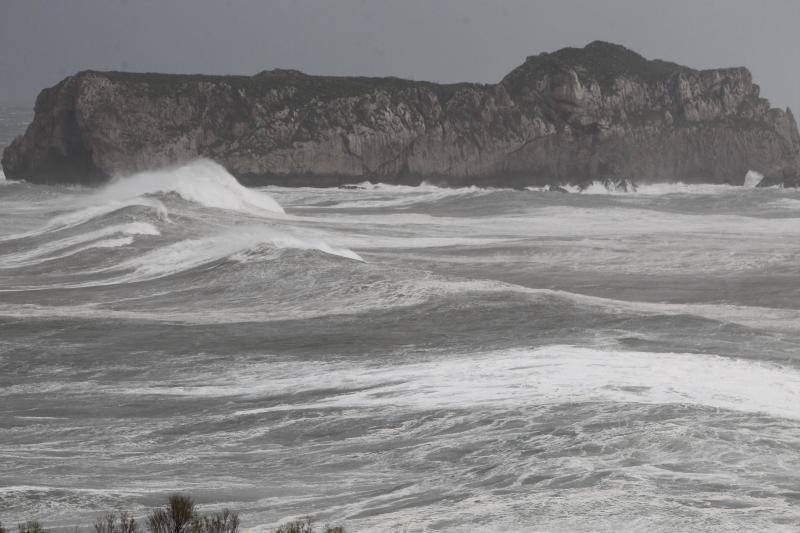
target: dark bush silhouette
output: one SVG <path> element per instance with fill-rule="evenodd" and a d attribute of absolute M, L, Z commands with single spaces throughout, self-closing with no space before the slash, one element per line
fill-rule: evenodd
<path fill-rule="evenodd" d="M 95 533 L 137 533 L 138 529 L 135 519 L 126 512 L 122 511 L 117 514 L 109 513 L 102 517 L 97 519 L 94 526 Z"/>
<path fill-rule="evenodd" d="M 199 514 L 191 497 L 175 494 L 168 498 L 168 502 L 164 506 L 153 509 L 145 519 L 147 533 L 240 533 L 240 520 L 237 513 L 227 509 L 211 514 Z M 139 529 L 136 521 L 130 513 L 123 511 L 115 513 L 111 512 L 97 518 L 93 526 L 94 533 L 145 533 L 145 530 Z M 318 532 L 311 518 L 302 518 L 280 525 L 272 533 L 314 533 Z M 29 521 L 18 525 L 18 533 L 50 533 L 37 521 Z M 342 526 L 324 525 L 319 533 L 346 533 Z M 13 533 L 6 528 L 0 522 L 0 533 Z M 80 530 L 76 526 L 75 533 Z"/>
<path fill-rule="evenodd" d="M 222 512 L 207 516 L 198 517 L 193 520 L 191 533 L 238 533 L 239 529 L 239 519 L 238 514 L 232 512 L 225 508 Z"/>
<path fill-rule="evenodd" d="M 147 524 L 148 530 L 152 533 L 173 533 L 174 527 L 171 521 L 168 511 L 162 508 L 158 508 L 150 512 L 147 517 Z"/>
<path fill-rule="evenodd" d="M 19 533 L 48 533 L 46 529 L 43 528 L 39 522 L 34 520 L 35 521 L 27 521 L 26 523 L 18 525 L 18 529 Z"/>
<path fill-rule="evenodd" d="M 309 518 L 304 518 L 282 524 L 273 533 L 314 533 L 314 526 L 312 520 Z"/>
<path fill-rule="evenodd" d="M 163 507 L 155 509 L 147 516 L 147 525 L 149 533 L 238 533 L 240 525 L 238 514 L 226 509 L 218 513 L 210 515 L 201 515 L 197 513 L 194 502 L 190 497 L 178 494 L 170 496 L 167 504 Z M 135 533 L 135 531 L 126 531 L 120 533 Z"/>
<path fill-rule="evenodd" d="M 163 507 L 155 509 L 148 515 L 147 520 L 148 528 L 151 533 L 190 533 L 192 523 L 195 518 L 195 505 L 192 499 L 187 496 L 178 494 L 174 494 L 169 497 L 167 505 Z"/>
<path fill-rule="evenodd" d="M 274 533 L 315 533 L 316 530 L 312 519 L 307 517 L 282 524 L 278 528 L 274 530 Z M 344 533 L 344 528 L 341 526 L 335 526 L 325 525 L 323 528 L 322 533 Z"/>

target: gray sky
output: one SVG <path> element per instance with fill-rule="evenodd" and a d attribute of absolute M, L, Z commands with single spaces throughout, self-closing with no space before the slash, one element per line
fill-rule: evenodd
<path fill-rule="evenodd" d="M 774 106 L 800 108 L 800 2 L 793 0 L 547 0 L 85 0 L 0 0 L 0 101 L 30 105 L 40 90 L 81 69 L 251 74 L 267 68 L 297 68 L 309 73 L 341 75 L 389 75 L 446 82 L 461 81 L 495 82 L 530 55 L 567 46 L 582 46 L 596 38 L 624 44 L 650 58 L 667 59 L 699 68 L 747 65 Z"/>

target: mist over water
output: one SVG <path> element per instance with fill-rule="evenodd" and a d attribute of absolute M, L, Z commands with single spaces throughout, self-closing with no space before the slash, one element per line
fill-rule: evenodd
<path fill-rule="evenodd" d="M 23 132 L 32 119 L 33 115 L 32 109 L 24 107 L 0 104 L 0 153 L 15 137 Z M 2 169 L 0 169 L 0 182 L 2 182 Z"/>
<path fill-rule="evenodd" d="M 11 524 L 36 516 L 63 528 L 91 522 L 100 512 L 122 506 L 140 514 L 175 490 L 190 492 L 208 510 L 225 506 L 241 511 L 242 523 L 257 529 L 307 513 L 355 531 L 645 531 L 796 531 L 800 513 L 800 192 L 725 186 L 650 185 L 625 193 L 594 186 L 582 194 L 473 188 L 450 189 L 362 184 L 348 189 L 277 188 L 245 189 L 215 162 L 199 161 L 185 166 L 127 177 L 98 190 L 5 183 L 0 188 L 0 518 Z"/>

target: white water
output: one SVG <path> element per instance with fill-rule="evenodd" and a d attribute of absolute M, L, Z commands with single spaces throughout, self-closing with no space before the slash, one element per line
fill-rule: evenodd
<path fill-rule="evenodd" d="M 66 257 L 94 247 L 112 247 L 123 246 L 132 242 L 130 238 L 103 240 L 103 238 L 118 234 L 129 236 L 145 235 L 152 236 L 160 235 L 159 231 L 153 224 L 142 222 L 134 222 L 126 224 L 112 225 L 72 236 L 47 242 L 33 249 L 18 253 L 0 256 L 0 267 L 16 267 L 27 265 L 46 260 L 50 261 Z M 54 253 L 71 248 L 67 253 L 56 255 Z M 87 246 L 72 248 L 85 243 L 89 243 Z"/>
<path fill-rule="evenodd" d="M 432 203 L 451 197 L 468 196 L 480 196 L 504 189 L 481 188 L 473 186 L 456 188 L 438 186 L 426 183 L 414 187 L 402 185 L 374 184 L 366 182 L 355 185 L 356 189 L 344 189 L 349 193 L 355 193 L 356 199 L 341 202 L 335 206 L 339 208 L 355 208 L 362 209 L 382 207 L 397 207 L 410 206 L 415 204 Z"/>
<path fill-rule="evenodd" d="M 692 184 L 679 181 L 674 182 L 650 183 L 627 182 L 628 188 L 612 186 L 600 181 L 595 181 L 585 186 L 572 185 L 566 184 L 559 187 L 572 194 L 599 195 L 635 195 L 648 196 L 671 195 L 716 195 L 740 191 L 744 188 L 750 189 L 755 188 L 763 180 L 764 175 L 752 170 L 747 172 L 742 186 L 723 184 Z M 543 187 L 528 187 L 527 190 L 538 192 L 548 192 L 553 191 L 553 187 L 545 186 Z M 777 186 L 769 188 L 781 188 Z"/>
<path fill-rule="evenodd" d="M 393 410 L 398 408 L 422 411 L 434 409 L 508 409 L 566 403 L 597 402 L 687 405 L 748 413 L 762 413 L 781 418 L 800 420 L 800 370 L 772 363 L 692 353 L 662 353 L 591 349 L 575 346 L 556 345 L 533 349 L 516 349 L 477 354 L 453 354 L 446 360 L 437 359 L 422 362 L 355 367 L 339 363 L 289 363 L 271 362 L 250 366 L 233 374 L 208 375 L 189 385 L 127 389 L 125 393 L 133 395 L 151 394 L 199 397 L 280 397 L 300 389 L 309 392 L 336 389 L 338 394 L 314 403 L 288 403 L 264 408 L 235 411 L 234 416 L 300 409 L 367 409 Z"/>
<path fill-rule="evenodd" d="M 4 523 L 40 517 L 50 525 L 90 524 L 99 509 L 129 508 L 139 515 L 170 491 L 189 490 L 209 508 L 228 506 L 242 511 L 243 523 L 261 532 L 282 520 L 310 513 L 353 531 L 521 531 L 787 531 L 800 515 L 796 502 L 800 395 L 798 273 L 800 254 L 800 196 L 793 190 L 671 184 L 641 186 L 634 192 L 592 190 L 582 193 L 362 185 L 363 189 L 244 189 L 214 163 L 196 162 L 179 168 L 131 176 L 100 190 L 47 188 L 23 184 L 0 191 L 0 218 L 7 237 L 0 245 L 0 516 Z"/>
<path fill-rule="evenodd" d="M 199 239 L 184 240 L 152 251 L 110 268 L 105 271 L 125 271 L 132 268 L 135 272 L 103 283 L 126 283 L 145 280 L 185 271 L 211 262 L 230 257 L 238 260 L 238 253 L 256 249 L 260 245 L 271 245 L 278 248 L 289 248 L 305 250 L 315 250 L 353 260 L 364 261 L 356 252 L 342 248 L 335 248 L 322 241 L 304 240 L 273 229 L 261 227 L 240 228 L 237 231 Z"/>
<path fill-rule="evenodd" d="M 243 187 L 224 168 L 210 160 L 199 160 L 174 168 L 140 173 L 118 179 L 96 192 L 68 201 L 69 210 L 53 216 L 41 228 L 23 233 L 6 236 L 1 240 L 10 241 L 51 234 L 55 236 L 66 230 L 79 227 L 130 207 L 145 207 L 153 210 L 161 221 L 172 225 L 166 205 L 153 195 L 174 193 L 186 200 L 202 207 L 232 211 L 267 219 L 263 224 L 215 231 L 213 235 L 193 237 L 150 251 L 116 265 L 90 270 L 94 273 L 134 270 L 133 273 L 102 281 L 101 285 L 147 280 L 179 272 L 257 248 L 262 245 L 318 251 L 363 262 L 361 257 L 351 250 L 329 244 L 312 232 L 292 226 L 279 203 L 266 193 Z M 103 237 L 115 234 L 156 236 L 162 233 L 149 222 L 134 222 L 129 224 L 116 224 L 41 243 L 37 247 L 0 258 L 0 266 L 15 267 L 31 264 L 31 260 L 54 260 L 99 247 L 124 247 L 133 243 L 133 239 L 127 238 L 99 241 Z M 277 216 L 288 221 L 281 226 L 275 226 Z M 87 287 L 94 283 L 82 283 L 63 287 Z M 56 256 L 51 254 L 72 247 L 67 253 Z M 92 241 L 97 241 L 81 248 L 75 246 Z"/>
<path fill-rule="evenodd" d="M 133 198 L 125 201 L 112 200 L 98 205 L 92 200 L 86 201 L 82 200 L 73 204 L 66 204 L 72 209 L 53 216 L 43 225 L 39 228 L 22 233 L 7 235 L 0 238 L 0 242 L 22 239 L 73 228 L 123 209 L 129 207 L 139 206 L 148 208 L 154 211 L 161 220 L 168 220 L 167 210 L 163 203 L 155 199 L 149 198 Z"/>
<path fill-rule="evenodd" d="M 746 173 L 744 181 L 744 187 L 750 188 L 754 188 L 764 179 L 764 175 L 755 171 L 751 170 Z"/>
<path fill-rule="evenodd" d="M 689 184 L 681 182 L 663 183 L 648 183 L 636 184 L 635 190 L 626 190 L 607 186 L 601 182 L 596 181 L 582 189 L 577 186 L 567 185 L 562 188 L 573 194 L 600 195 L 636 195 L 653 196 L 674 194 L 693 195 L 721 194 L 742 189 L 734 185 L 720 184 Z"/>
<path fill-rule="evenodd" d="M 176 193 L 185 199 L 207 207 L 232 210 L 263 216 L 285 213 L 283 208 L 268 195 L 243 186 L 220 165 L 210 160 L 203 159 L 173 168 L 138 173 L 131 176 L 120 177 L 96 193 L 93 198 L 106 202 L 124 201 L 154 193 Z"/>

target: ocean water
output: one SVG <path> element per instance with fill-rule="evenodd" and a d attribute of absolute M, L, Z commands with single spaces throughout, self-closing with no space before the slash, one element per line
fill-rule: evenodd
<path fill-rule="evenodd" d="M 173 491 L 190 492 L 207 511 L 230 506 L 254 532 L 304 514 L 357 531 L 797 531 L 800 526 L 800 191 L 722 186 L 648 185 L 628 194 L 596 186 L 580 194 L 476 188 L 451 189 L 361 184 L 351 189 L 242 188 L 219 164 L 199 160 L 183 167 L 130 176 L 99 190 L 0 182 L 0 521 L 13 524 L 36 516 L 56 529 L 88 524 L 107 509 L 126 508 L 140 516 Z"/>

